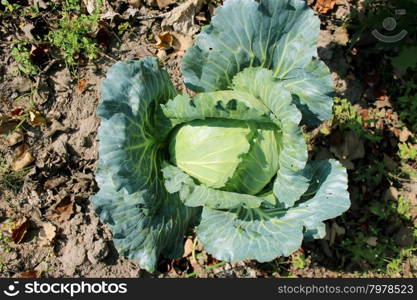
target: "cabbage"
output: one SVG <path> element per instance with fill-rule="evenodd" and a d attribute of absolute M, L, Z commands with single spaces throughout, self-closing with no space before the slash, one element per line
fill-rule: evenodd
<path fill-rule="evenodd" d="M 211 24 L 203 29 L 192 48 L 188 50 L 183 60 L 183 73 L 186 86 L 197 94 L 193 97 L 176 92 L 166 71 L 161 68 L 156 58 L 148 57 L 138 61 L 125 61 L 116 63 L 108 70 L 107 77 L 102 84 L 102 101 L 97 111 L 102 120 L 99 130 L 99 159 L 96 174 L 99 190 L 92 198 L 95 209 L 102 221 L 110 225 L 116 247 L 121 255 L 137 260 L 142 267 L 152 273 L 160 257 L 175 258 L 182 256 L 184 236 L 194 228 L 205 249 L 219 260 L 234 261 L 254 259 L 264 263 L 282 255 L 289 255 L 299 248 L 303 239 L 324 238 L 325 232 L 324 221 L 340 215 L 350 207 L 346 171 L 336 160 L 309 161 L 306 144 L 299 125 L 306 124 L 313 126 L 332 117 L 332 82 L 329 70 L 324 63 L 315 59 L 319 20 L 302 0 L 228 0 L 216 12 Z"/>

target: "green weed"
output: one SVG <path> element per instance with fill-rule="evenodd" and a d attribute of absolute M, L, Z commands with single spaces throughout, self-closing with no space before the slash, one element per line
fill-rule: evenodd
<path fill-rule="evenodd" d="M 80 1 L 73 0 L 63 2 L 63 4 L 60 19 L 55 30 L 52 30 L 47 34 L 47 41 L 61 50 L 65 61 L 68 66 L 73 66 L 77 64 L 76 57 L 83 54 L 90 60 L 97 58 L 98 52 L 98 48 L 95 40 L 91 37 L 91 33 L 97 26 L 99 19 L 99 14 L 101 1 L 97 1 L 98 4 L 95 13 L 92 15 L 81 14 L 77 15 L 76 12 L 80 10 Z"/>
<path fill-rule="evenodd" d="M 297 269 L 301 269 L 305 268 L 306 264 L 306 259 L 304 255 L 302 254 L 298 255 L 294 255 L 292 258 L 292 266 Z"/>
<path fill-rule="evenodd" d="M 24 178 L 27 174 L 28 170 L 24 169 L 23 170 L 15 171 L 11 169 L 9 164 L 7 164 L 5 160 L 0 156 L 0 191 L 4 191 L 8 190 L 13 192 L 16 193 L 20 190 L 23 184 L 24 180 Z M 2 194 L 1 192 L 0 195 Z"/>
<path fill-rule="evenodd" d="M 28 42 L 22 41 L 15 41 L 15 43 L 12 49 L 11 54 L 14 59 L 17 63 L 18 64 L 18 68 L 19 69 L 15 70 L 15 75 L 22 73 L 26 75 L 34 75 L 38 74 L 40 70 L 38 66 L 32 62 L 32 61 L 30 57 L 30 51 L 29 49 L 30 45 Z"/>
<path fill-rule="evenodd" d="M 406 143 L 399 143 L 398 145 L 399 149 L 398 154 L 401 159 L 401 160 L 406 161 L 410 160 L 414 161 L 417 160 L 417 146 Z"/>
<path fill-rule="evenodd" d="M 352 131 L 356 134 L 372 142 L 379 142 L 382 138 L 381 136 L 377 135 L 369 129 L 365 127 L 369 124 L 373 123 L 375 120 L 371 118 L 367 120 L 365 120 L 358 111 L 358 109 L 351 104 L 347 99 L 341 99 L 336 97 L 333 101 L 334 101 L 333 112 L 333 124 L 339 126 L 342 132 L 347 131 Z"/>

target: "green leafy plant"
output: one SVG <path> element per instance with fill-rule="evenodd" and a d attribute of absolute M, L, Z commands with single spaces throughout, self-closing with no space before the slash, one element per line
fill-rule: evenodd
<path fill-rule="evenodd" d="M 398 145 L 399 149 L 398 156 L 404 161 L 413 160 L 413 161 L 417 160 L 417 145 L 413 145 L 406 143 L 399 143 Z"/>
<path fill-rule="evenodd" d="M 20 5 L 16 3 L 12 3 L 7 0 L 1 0 L 0 3 L 4 7 L 3 11 L 6 13 L 11 13 L 21 8 L 21 5 Z"/>
<path fill-rule="evenodd" d="M 336 97 L 334 100 L 333 113 L 334 115 L 333 120 L 333 124 L 339 127 L 342 131 L 352 131 L 356 134 L 372 142 L 377 142 L 381 140 L 383 136 L 380 136 L 365 127 L 375 121 L 374 117 L 364 121 L 364 119 L 355 107 L 346 99 L 341 99 Z"/>
<path fill-rule="evenodd" d="M 22 73 L 26 75 L 35 75 L 39 73 L 40 71 L 39 67 L 35 64 L 32 61 L 30 57 L 30 52 L 29 48 L 30 44 L 26 42 L 22 41 L 17 41 L 15 45 L 14 45 L 12 49 L 11 54 L 18 65 L 18 67 L 16 71 L 16 73 Z"/>
<path fill-rule="evenodd" d="M 279 256 L 288 256 L 299 248 L 303 239 L 322 238 L 325 234 L 325 221 L 341 214 L 350 207 L 346 170 L 336 160 L 308 161 L 307 146 L 300 128 L 301 124 L 315 125 L 332 117 L 332 82 L 329 70 L 323 62 L 313 59 L 317 54 L 316 44 L 319 31 L 320 21 L 302 0 L 228 0 L 217 12 L 210 25 L 204 28 L 184 58 L 182 67 L 186 86 L 197 94 L 193 97 L 186 94 L 177 94 L 166 72 L 160 67 L 156 58 L 148 57 L 139 61 L 118 62 L 110 68 L 102 85 L 102 101 L 97 110 L 101 118 L 99 151 L 100 157 L 95 177 L 101 190 L 92 198 L 96 211 L 104 222 L 110 224 L 114 235 L 114 242 L 121 255 L 137 260 L 145 270 L 154 271 L 159 256 L 174 258 L 182 255 L 184 235 L 194 226 L 199 239 L 207 251 L 219 260 L 232 261 L 255 259 L 261 262 L 270 261 Z"/>
<path fill-rule="evenodd" d="M 402 86 L 401 91 L 401 95 L 396 103 L 399 109 L 399 118 L 409 125 L 411 130 L 417 131 L 417 76 L 413 79 L 407 80 Z"/>
<path fill-rule="evenodd" d="M 97 15 L 88 16 L 83 14 L 74 18 L 70 13 L 64 12 L 58 24 L 58 29 L 50 31 L 47 37 L 48 41 L 53 45 L 61 49 L 67 65 L 71 66 L 76 65 L 76 61 L 75 57 L 80 54 L 84 53 L 88 59 L 92 59 L 97 58 L 98 48 L 94 39 L 89 36 L 93 27 L 97 25 L 98 19 Z"/>

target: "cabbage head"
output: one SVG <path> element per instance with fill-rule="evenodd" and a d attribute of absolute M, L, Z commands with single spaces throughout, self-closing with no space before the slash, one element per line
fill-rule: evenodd
<path fill-rule="evenodd" d="M 325 64 L 317 59 L 316 45 L 320 21 L 302 0 L 226 0 L 224 5 L 217 10 L 211 24 L 203 29 L 184 57 L 182 67 L 185 83 L 194 95 L 178 94 L 165 71 L 154 57 L 115 63 L 108 71 L 107 77 L 102 84 L 102 101 L 97 110 L 101 120 L 99 131 L 99 161 L 96 172 L 99 191 L 92 199 L 95 208 L 102 221 L 110 225 L 116 247 L 121 255 L 138 261 L 141 267 L 151 272 L 155 270 L 159 257 L 176 258 L 182 255 L 185 236 L 194 230 L 206 250 L 219 260 L 234 261 L 253 259 L 262 262 L 270 261 L 279 256 L 288 256 L 299 248 L 303 240 L 323 238 L 325 234 L 325 220 L 339 216 L 350 207 L 346 171 L 336 160 L 308 161 L 307 147 L 300 126 L 304 124 L 314 126 L 332 117 L 332 82 L 329 70 Z"/>

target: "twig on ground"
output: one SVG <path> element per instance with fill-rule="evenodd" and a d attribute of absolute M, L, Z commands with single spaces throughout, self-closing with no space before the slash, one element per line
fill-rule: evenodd
<path fill-rule="evenodd" d="M 115 62 L 119 61 L 118 60 L 109 54 L 101 50 L 98 50 L 100 54 L 101 54 L 114 61 Z"/>
<path fill-rule="evenodd" d="M 151 16 L 141 16 L 134 18 L 139 21 L 154 19 L 158 19 L 163 18 L 169 14 L 167 13 L 165 13 L 163 14 Z"/>

